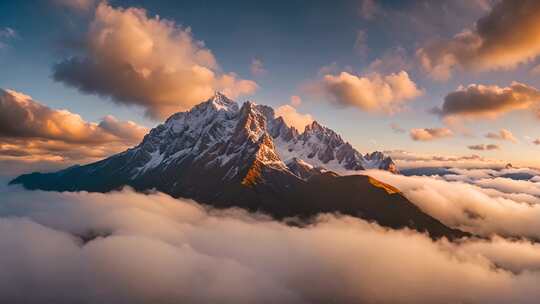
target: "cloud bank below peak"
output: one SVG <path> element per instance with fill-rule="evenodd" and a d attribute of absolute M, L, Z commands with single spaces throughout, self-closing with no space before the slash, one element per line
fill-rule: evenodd
<path fill-rule="evenodd" d="M 239 210 L 207 210 L 191 201 L 174 199 L 161 193 L 139 194 L 127 189 L 109 194 L 36 192 L 12 188 L 0 190 L 4 202 L 0 207 L 0 267 L 0 301 L 14 303 L 59 303 L 88 302 L 92 303 L 203 302 L 236 303 L 268 302 L 291 303 L 323 303 L 335 301 L 342 303 L 371 303 L 375 302 L 410 303 L 426 302 L 435 303 L 464 302 L 533 303 L 540 294 L 537 287 L 540 277 L 537 245 L 524 240 L 511 241 L 498 237 L 482 240 L 465 240 L 459 243 L 451 243 L 445 240 L 433 241 L 425 235 L 407 230 L 388 230 L 355 218 L 324 215 L 305 228 L 291 227 L 256 214 L 248 214 Z M 77 236 L 93 233 L 99 236 L 85 243 Z"/>
<path fill-rule="evenodd" d="M 53 67 L 53 76 L 55 80 L 76 88 L 85 93 L 109 97 L 116 103 L 141 106 L 145 109 L 148 116 L 157 119 L 162 119 L 176 112 L 187 109 L 212 95 L 216 91 L 220 91 L 232 98 L 242 95 L 251 94 L 259 87 L 254 81 L 241 79 L 234 73 L 222 73 L 213 54 L 202 42 L 194 40 L 190 29 L 177 26 L 174 22 L 157 17 L 149 18 L 145 9 L 133 8 L 115 8 L 103 1 L 96 8 L 94 18 L 90 24 L 88 32 L 82 43 L 84 55 L 72 57 L 61 61 Z"/>
<path fill-rule="evenodd" d="M 496 234 L 508 237 L 525 237 L 540 240 L 538 221 L 540 217 L 540 185 L 537 180 L 539 172 L 534 170 L 514 169 L 472 169 L 443 168 L 440 174 L 428 174 L 429 176 L 413 176 L 393 175 L 380 171 L 368 171 L 367 174 L 392 185 L 400 189 L 407 198 L 425 212 L 438 219 L 447 225 L 480 235 L 488 236 Z M 522 180 L 516 180 L 509 177 L 527 174 L 533 178 Z"/>

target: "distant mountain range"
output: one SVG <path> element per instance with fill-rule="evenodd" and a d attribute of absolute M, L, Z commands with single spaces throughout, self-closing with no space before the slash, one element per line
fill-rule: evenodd
<path fill-rule="evenodd" d="M 379 152 L 362 155 L 335 132 L 315 121 L 306 127 L 302 133 L 286 124 L 282 117 L 276 117 L 272 107 L 246 102 L 241 106 L 218 92 L 213 97 L 188 111 L 174 114 L 163 123 L 150 131 L 139 145 L 103 160 L 83 166 L 75 166 L 53 173 L 30 173 L 18 177 L 9 184 L 20 184 L 29 189 L 107 192 L 128 185 L 139 191 L 155 189 L 177 197 L 191 198 L 217 208 L 238 207 L 254 211 L 261 211 L 279 219 L 294 217 L 305 219 L 322 212 L 336 212 L 375 221 L 381 225 L 393 228 L 407 227 L 428 232 L 435 238 L 445 236 L 451 238 L 466 236 L 464 232 L 447 227 L 422 211 L 400 194 L 399 190 L 365 175 L 353 175 L 357 171 L 368 169 L 381 169 L 397 173 L 397 168 L 391 158 Z"/>

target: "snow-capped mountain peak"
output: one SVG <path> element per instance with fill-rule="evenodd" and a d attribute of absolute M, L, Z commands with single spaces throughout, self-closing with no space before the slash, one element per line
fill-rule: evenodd
<path fill-rule="evenodd" d="M 174 114 L 163 123 L 150 131 L 139 145 L 120 154 L 129 158 L 129 164 L 124 167 L 131 179 L 136 179 L 185 162 L 203 162 L 205 167 L 228 167 L 224 178 L 240 178 L 240 173 L 255 162 L 281 170 L 290 170 L 287 165 L 294 164 L 296 169 L 306 164 L 318 170 L 332 171 L 341 174 L 350 174 L 360 170 L 374 168 L 395 171 L 395 165 L 390 158 L 379 152 L 363 156 L 334 131 L 314 121 L 301 134 L 295 129 L 287 126 L 282 117 L 275 117 L 274 110 L 270 107 L 247 101 L 240 108 L 237 103 L 220 93 L 216 93 L 211 98 L 187 111 Z"/>
<path fill-rule="evenodd" d="M 381 153 L 380 158 L 366 159 L 337 133 L 314 120 L 312 123 L 306 126 L 304 132 L 300 134 L 296 134 L 288 138 L 281 136 L 276 139 L 278 148 L 283 160 L 287 163 L 294 158 L 300 159 L 315 167 L 326 169 L 341 174 L 350 174 L 356 171 L 366 169 L 379 169 L 388 170 L 392 172 L 397 172 L 397 168 L 391 158 Z"/>
<path fill-rule="evenodd" d="M 219 92 L 215 92 L 214 96 L 211 97 L 207 102 L 211 103 L 211 104 L 216 110 L 233 111 L 237 111 L 238 107 L 238 104 L 234 101 L 230 99 L 223 94 Z"/>
<path fill-rule="evenodd" d="M 264 145 L 265 154 L 270 158 L 266 162 L 277 164 L 281 167 L 295 159 L 301 160 L 309 165 L 342 174 L 349 174 L 359 170 L 376 168 L 396 172 L 396 167 L 392 160 L 380 152 L 363 155 L 356 150 L 337 133 L 315 121 L 305 127 L 304 131 L 300 134 L 295 128 L 287 126 L 282 117 L 277 117 L 272 107 L 257 104 L 247 101 L 239 108 L 237 103 L 221 93 L 217 93 L 208 100 L 194 107 L 190 111 L 177 113 L 173 115 L 164 123 L 151 131 L 149 137 L 158 137 L 153 139 L 147 138 L 142 143 L 150 142 L 157 146 L 160 142 L 164 150 L 154 148 L 144 149 L 152 155 L 148 157 L 150 165 L 144 164 L 138 171 L 145 170 L 161 162 L 171 162 L 170 157 L 184 157 L 191 153 L 201 157 L 212 151 L 215 158 L 224 159 L 231 159 L 231 155 L 246 147 L 246 141 L 254 145 Z M 216 149 L 217 144 L 226 148 Z"/>

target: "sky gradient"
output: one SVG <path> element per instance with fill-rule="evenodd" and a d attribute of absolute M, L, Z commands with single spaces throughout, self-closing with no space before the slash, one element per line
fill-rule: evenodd
<path fill-rule="evenodd" d="M 540 167 L 537 153 L 540 148 L 540 123 L 538 115 L 540 76 L 538 69 L 540 11 L 536 1 L 374 1 L 274 1 L 262 4 L 243 1 L 199 1 L 192 3 L 173 1 L 141 1 L 42 0 L 38 1 L 2 1 L 0 7 L 0 88 L 18 93 L 4 93 L 3 112 L 26 111 L 31 107 L 33 115 L 53 124 L 25 124 L 25 131 L 13 130 L 18 121 L 2 116 L 2 159 L 17 160 L 22 149 L 39 149 L 44 156 L 47 151 L 95 146 L 87 134 L 99 134 L 103 146 L 99 153 L 70 158 L 68 162 L 82 162 L 104 156 L 133 144 L 135 136 L 156 125 L 171 113 L 187 109 L 215 90 L 220 90 L 240 102 L 248 100 L 271 105 L 297 126 L 314 119 L 335 130 L 362 152 L 377 150 L 404 150 L 413 154 L 460 157 L 474 155 L 498 162 Z M 57 109 L 70 111 L 67 116 Z M 115 141 L 114 150 L 107 144 Z"/>

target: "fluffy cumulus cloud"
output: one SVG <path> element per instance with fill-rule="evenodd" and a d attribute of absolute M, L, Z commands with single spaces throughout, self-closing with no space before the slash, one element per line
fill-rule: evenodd
<path fill-rule="evenodd" d="M 322 80 L 316 86 L 316 90 L 323 93 L 325 97 L 334 103 L 343 106 L 354 106 L 364 111 L 373 112 L 393 113 L 398 112 L 402 109 L 405 103 L 423 94 L 423 92 L 409 77 L 408 73 L 404 71 L 383 75 L 379 73 L 372 73 L 364 76 L 352 74 L 348 72 L 342 72 L 338 74 L 328 74 L 324 75 Z"/>
<path fill-rule="evenodd" d="M 53 160 L 96 158 L 120 151 L 140 141 L 148 130 L 130 121 L 121 121 L 110 115 L 103 118 L 99 123 L 87 122 L 79 115 L 66 110 L 52 109 L 34 100 L 30 96 L 11 90 L 0 90 L 0 156 L 11 158 L 25 158 L 29 159 L 42 158 Z"/>
<path fill-rule="evenodd" d="M 282 117 L 287 125 L 295 128 L 300 131 L 303 131 L 305 127 L 314 121 L 313 117 L 309 114 L 303 114 L 298 112 L 296 108 L 292 106 L 287 104 L 288 105 L 283 105 L 275 109 L 275 113 L 276 117 Z"/>
<path fill-rule="evenodd" d="M 409 134 L 412 139 L 416 141 L 430 141 L 438 139 L 452 137 L 453 133 L 450 129 L 446 128 L 414 128 L 416 129 L 411 129 Z"/>
<path fill-rule="evenodd" d="M 540 91 L 533 87 L 517 82 L 513 82 L 509 87 L 501 87 L 493 85 L 482 85 L 472 84 L 466 87 L 460 87 L 455 91 L 448 94 L 445 98 L 441 107 L 434 109 L 434 113 L 446 118 L 458 118 L 462 117 L 471 119 L 484 118 L 495 118 L 512 111 L 531 109 L 536 109 L 540 100 Z"/>
<path fill-rule="evenodd" d="M 307 125 L 311 124 L 314 120 L 313 116 L 309 114 L 305 114 L 298 112 L 297 108 L 302 104 L 302 100 L 300 96 L 293 95 L 290 98 L 289 104 L 285 104 L 280 106 L 275 109 L 275 117 L 282 117 L 287 125 L 295 128 L 301 132 L 304 130 Z"/>
<path fill-rule="evenodd" d="M 160 119 L 180 110 L 185 110 L 209 97 L 216 91 L 220 91 L 232 98 L 245 94 L 252 94 L 258 86 L 254 81 L 240 79 L 235 73 L 222 73 L 212 52 L 201 42 L 195 40 L 189 28 L 181 28 L 171 21 L 162 19 L 157 16 L 150 19 L 144 9 L 134 8 L 115 8 L 103 1 L 97 6 L 94 18 L 82 45 L 84 54 L 64 60 L 54 66 L 54 79 L 76 88 L 83 92 L 109 97 L 115 102 L 122 104 L 137 105 L 146 109 L 146 113 L 153 118 Z"/>
<path fill-rule="evenodd" d="M 495 150 L 499 150 L 500 148 L 500 146 L 495 144 L 478 144 L 476 145 L 472 145 L 468 146 L 468 149 L 473 150 L 486 151 Z"/>
<path fill-rule="evenodd" d="M 499 237 L 480 240 L 471 239 L 453 243 L 443 240 L 433 241 L 426 236 L 409 230 L 393 231 L 350 217 L 321 216 L 315 223 L 303 228 L 287 226 L 264 217 L 235 210 L 218 211 L 205 209 L 190 201 L 174 199 L 161 193 L 137 194 L 129 190 L 107 194 L 32 192 L 15 189 L 2 190 L 3 203 L 0 207 L 0 301 L 10 303 L 118 303 L 179 302 L 249 303 L 258 302 L 301 303 L 465 303 L 535 303 L 540 294 L 538 287 L 540 276 L 539 246 L 525 240 L 509 240 Z M 447 204 L 448 208 L 459 210 L 459 205 Z M 415 191 L 426 191 L 422 184 Z M 450 199 L 458 194 L 451 192 Z"/>
<path fill-rule="evenodd" d="M 488 14 L 478 20 L 472 29 L 465 29 L 451 38 L 431 42 L 418 50 L 417 54 L 424 69 L 430 73 L 433 78 L 441 80 L 448 79 L 456 67 L 467 69 L 482 70 L 508 69 L 513 68 L 519 64 L 528 62 L 536 58 L 540 53 L 540 2 L 533 0 L 514 1 L 510 0 L 502 0 L 492 6 Z"/>
<path fill-rule="evenodd" d="M 99 124 L 87 122 L 80 116 L 66 110 L 60 110 L 52 109 L 34 100 L 30 96 L 11 90 L 0 90 L 0 136 L 10 137 L 33 138 L 42 138 L 77 143 L 86 143 L 114 141 L 136 142 L 141 139 L 147 130 L 130 121 L 121 122 L 112 116 L 106 116 Z"/>
<path fill-rule="evenodd" d="M 512 132 L 506 129 L 500 129 L 499 132 L 489 132 L 484 136 L 487 138 L 498 140 L 510 141 L 515 143 L 518 141 L 516 137 L 514 136 Z"/>

